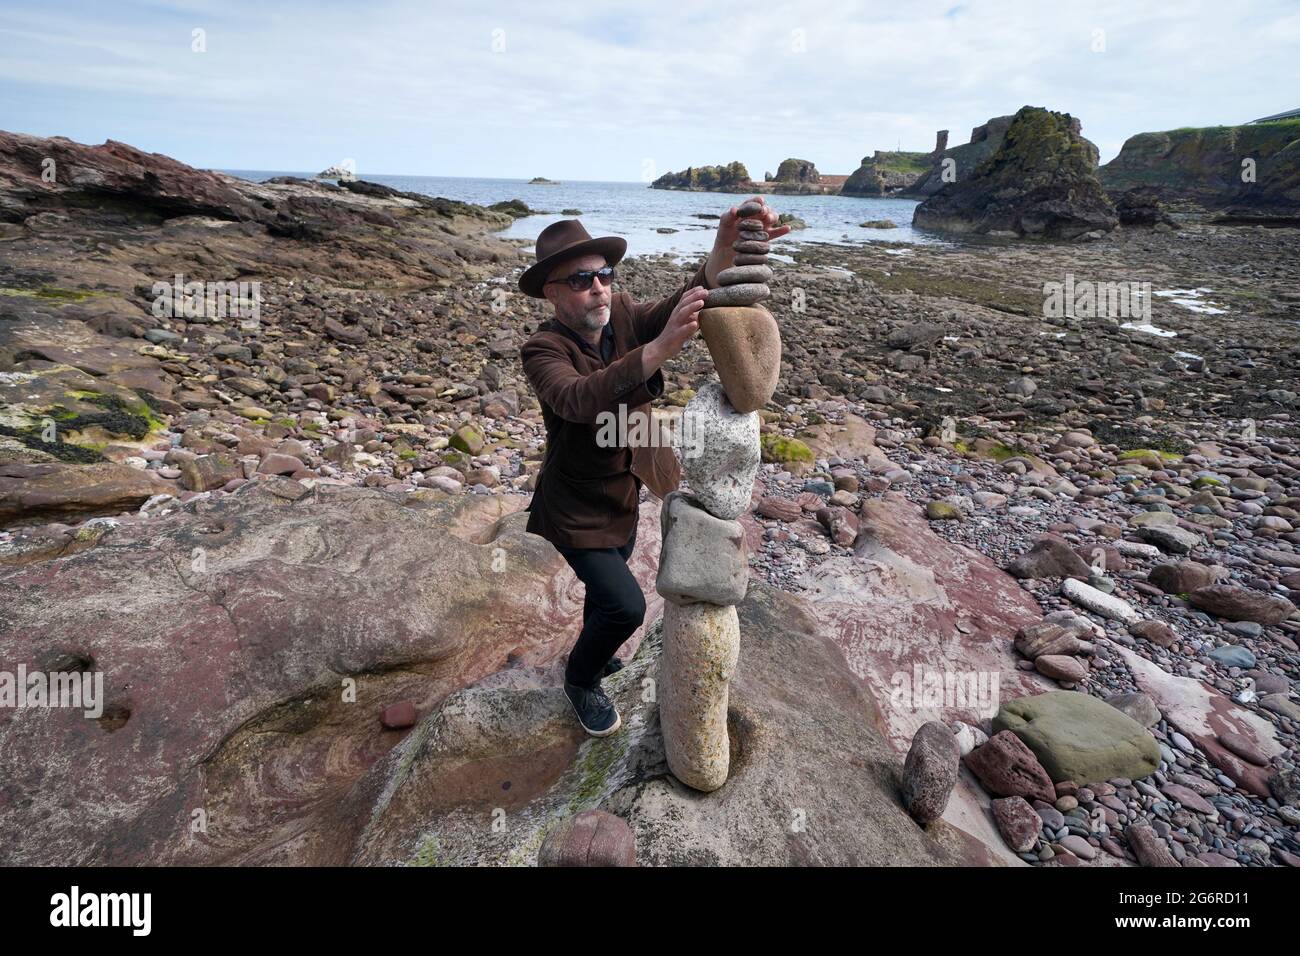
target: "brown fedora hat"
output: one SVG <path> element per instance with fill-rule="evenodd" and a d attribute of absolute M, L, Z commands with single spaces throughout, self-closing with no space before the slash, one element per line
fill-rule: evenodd
<path fill-rule="evenodd" d="M 627 246 L 626 240 L 620 237 L 605 237 L 593 239 L 578 219 L 559 220 L 548 226 L 540 233 L 536 242 L 537 262 L 523 273 L 519 281 L 519 288 L 530 297 L 544 298 L 543 287 L 547 277 L 556 266 L 567 260 L 590 254 L 603 255 L 609 265 L 614 265 L 625 255 Z"/>

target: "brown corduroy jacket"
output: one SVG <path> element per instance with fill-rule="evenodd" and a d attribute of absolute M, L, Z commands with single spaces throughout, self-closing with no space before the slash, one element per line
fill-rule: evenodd
<path fill-rule="evenodd" d="M 614 352 L 606 365 L 598 345 L 595 349 L 555 319 L 545 322 L 520 350 L 524 372 L 541 405 L 547 435 L 545 455 L 532 498 L 526 530 L 562 546 L 574 548 L 616 548 L 627 544 L 637 521 L 640 483 L 644 483 L 661 499 L 678 488 L 682 475 L 676 451 L 668 443 L 601 446 L 596 442 L 605 412 L 634 422 L 634 414 L 650 417 L 650 402 L 664 393 L 664 377 L 658 370 L 647 380 L 642 377 L 642 349 L 661 333 L 681 296 L 694 285 L 706 286 L 704 265 L 675 293 L 653 302 L 636 303 L 626 291 L 613 294 L 608 329 L 613 334 Z"/>

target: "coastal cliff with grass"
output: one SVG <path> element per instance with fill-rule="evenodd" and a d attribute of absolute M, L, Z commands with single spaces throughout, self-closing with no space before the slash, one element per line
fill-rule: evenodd
<path fill-rule="evenodd" d="M 1117 157 L 1100 168 L 1099 176 L 1104 187 L 1112 194 L 1144 186 L 1155 191 L 1162 201 L 1185 209 L 1213 211 L 1243 218 L 1300 218 L 1300 117 L 1242 125 L 1193 128 L 1141 133 L 1127 139 Z"/>

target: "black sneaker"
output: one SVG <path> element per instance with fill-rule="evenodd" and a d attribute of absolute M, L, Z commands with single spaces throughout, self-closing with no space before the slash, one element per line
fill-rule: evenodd
<path fill-rule="evenodd" d="M 614 655 L 605 665 L 602 673 L 602 677 L 610 676 L 620 670 L 624 667 L 624 663 Z"/>
<path fill-rule="evenodd" d="M 607 736 L 618 730 L 621 725 L 621 719 L 616 708 L 599 686 L 591 690 L 576 686 L 565 681 L 563 686 L 565 694 L 572 706 L 584 730 L 592 736 L 601 737 Z"/>

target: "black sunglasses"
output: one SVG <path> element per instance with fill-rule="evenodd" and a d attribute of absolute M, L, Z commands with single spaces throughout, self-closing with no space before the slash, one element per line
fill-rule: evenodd
<path fill-rule="evenodd" d="M 585 291 L 591 288 L 594 280 L 599 277 L 604 285 L 611 285 L 616 275 L 615 266 L 605 266 L 598 270 L 589 270 L 579 271 L 561 279 L 549 280 L 545 284 L 550 284 L 554 282 L 566 282 L 573 291 Z"/>

